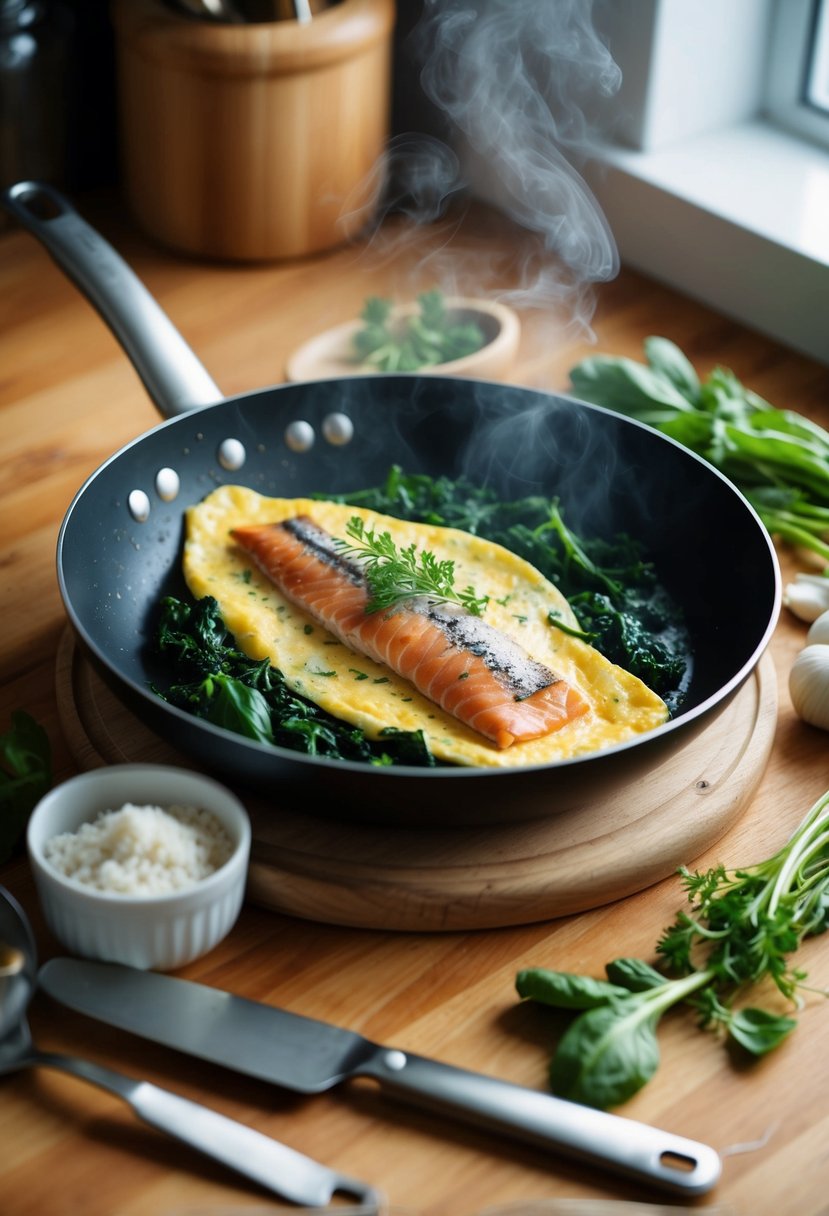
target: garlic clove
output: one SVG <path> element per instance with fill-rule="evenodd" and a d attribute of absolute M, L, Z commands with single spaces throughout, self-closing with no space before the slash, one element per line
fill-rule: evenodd
<path fill-rule="evenodd" d="M 811 624 L 807 634 L 806 645 L 820 643 L 822 644 L 829 643 L 829 610 L 823 613 Z"/>
<path fill-rule="evenodd" d="M 812 623 L 825 612 L 829 610 L 829 579 L 821 577 L 798 576 L 798 581 L 787 585 L 784 592 L 783 602 L 799 619 Z"/>
<path fill-rule="evenodd" d="M 795 658 L 789 673 L 789 691 L 795 711 L 803 721 L 825 730 L 829 730 L 829 643 L 813 643 L 804 647 Z"/>

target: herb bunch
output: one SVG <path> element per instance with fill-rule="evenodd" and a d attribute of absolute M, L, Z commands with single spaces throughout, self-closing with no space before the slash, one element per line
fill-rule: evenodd
<path fill-rule="evenodd" d="M 682 1003 L 695 1011 L 699 1027 L 718 1031 L 753 1056 L 763 1055 L 779 1045 L 797 1025 L 794 1016 L 744 1003 L 750 988 L 770 981 L 795 1010 L 800 1009 L 807 974 L 791 960 L 804 939 L 824 932 L 829 926 L 829 791 L 816 802 L 786 844 L 766 861 L 730 871 L 721 865 L 700 873 L 679 869 L 691 908 L 681 911 L 657 942 L 658 968 L 641 959 L 621 958 L 606 964 L 606 981 L 538 967 L 518 972 L 516 986 L 519 996 L 561 1009 L 579 1011 L 558 1044 L 550 1066 L 550 1084 L 556 1095 L 601 1108 L 619 1105 L 637 1093 L 655 1073 L 661 1061 L 656 1029 L 664 1012 Z"/>
<path fill-rule="evenodd" d="M 659 430 L 712 463 L 746 495 L 770 533 L 813 552 L 829 562 L 829 431 L 794 411 L 776 408 L 742 384 L 729 369 L 717 367 L 702 381 L 683 352 L 665 337 L 651 336 L 644 341 L 645 363 L 624 357 L 598 355 L 589 357 L 570 370 L 572 388 L 578 397 L 635 418 Z"/>
<path fill-rule="evenodd" d="M 409 372 L 461 358 L 478 350 L 485 344 L 485 336 L 480 326 L 473 322 L 453 323 L 446 309 L 443 295 L 438 289 L 418 295 L 418 312 L 410 317 L 394 320 L 391 300 L 371 296 L 366 300 L 361 315 L 362 324 L 353 337 L 353 348 L 356 361 L 379 372 Z"/>
<path fill-rule="evenodd" d="M 336 538 L 335 542 L 343 554 L 358 558 L 369 583 L 370 597 L 366 607 L 367 612 L 387 611 L 416 596 L 425 596 L 434 601 L 458 603 L 473 615 L 482 616 L 489 597 L 478 597 L 471 585 L 460 591 L 454 587 L 455 562 L 447 559 L 439 560 L 428 550 L 418 552 L 415 543 L 405 547 L 398 547 L 388 531 L 380 533 L 366 527 L 360 516 L 354 516 L 347 522 L 346 531 L 352 543 Z"/>

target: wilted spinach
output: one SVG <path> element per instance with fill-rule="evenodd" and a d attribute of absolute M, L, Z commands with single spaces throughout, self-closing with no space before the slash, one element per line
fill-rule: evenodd
<path fill-rule="evenodd" d="M 421 732 L 386 731 L 379 742 L 371 742 L 360 729 L 337 720 L 310 701 L 289 690 L 282 673 L 267 660 L 251 660 L 238 647 L 223 622 L 216 599 L 205 597 L 191 605 L 174 597 L 164 597 L 154 636 L 154 648 L 165 660 L 167 675 L 163 686 L 156 684 L 154 691 L 166 701 L 216 725 L 253 739 L 310 755 L 353 760 L 375 765 L 403 764 L 429 767 L 435 763 Z"/>

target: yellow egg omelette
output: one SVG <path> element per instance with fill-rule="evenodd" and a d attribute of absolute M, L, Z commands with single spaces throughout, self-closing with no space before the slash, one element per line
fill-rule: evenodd
<path fill-rule="evenodd" d="M 577 627 L 576 617 L 559 590 L 528 563 L 502 546 L 456 529 L 409 522 L 356 507 L 308 499 L 269 498 L 242 486 L 221 486 L 187 512 L 183 567 L 187 584 L 194 597 L 213 596 L 238 646 L 252 659 L 267 659 L 282 672 L 289 687 L 337 718 L 362 729 L 370 739 L 378 739 L 383 729 L 421 730 L 433 755 L 440 761 L 472 767 L 510 767 L 545 764 L 607 748 L 659 727 L 669 716 L 665 703 L 636 677 L 608 661 L 595 648 L 549 623 L 551 613 L 565 625 Z M 497 637 L 502 643 L 503 668 L 548 672 L 547 685 L 564 690 L 568 708 L 554 728 L 533 737 L 483 733 L 488 715 L 473 719 L 478 730 L 436 701 L 361 645 L 359 629 L 344 633 L 333 614 L 330 620 L 310 603 L 298 602 L 288 581 L 282 591 L 238 538 L 290 529 L 290 540 L 303 551 L 315 537 L 335 538 L 326 560 L 328 573 L 340 575 L 334 555 L 337 543 L 347 539 L 347 524 L 355 516 L 377 534 L 388 533 L 399 549 L 414 545 L 417 551 L 454 564 L 454 585 L 489 598 L 480 624 L 473 620 L 474 637 Z M 428 613 L 445 634 L 440 660 L 435 665 L 442 686 L 463 691 L 483 645 L 460 647 L 460 654 L 449 654 L 444 640 L 471 615 L 454 608 Z M 524 688 L 506 698 L 522 708 Z M 525 697 L 529 704 L 548 692 Z M 374 613 L 380 629 L 384 613 Z"/>

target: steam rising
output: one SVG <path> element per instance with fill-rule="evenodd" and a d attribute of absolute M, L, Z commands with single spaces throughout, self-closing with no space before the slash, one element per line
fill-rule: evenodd
<path fill-rule="evenodd" d="M 428 0 L 406 46 L 418 66 L 421 86 L 444 128 L 442 136 L 405 134 L 390 143 L 382 172 L 390 186 L 386 206 L 416 224 L 433 224 L 447 216 L 447 203 L 465 192 L 491 203 L 519 228 L 520 266 L 515 288 L 497 294 L 517 307 L 554 309 L 559 318 L 564 310 L 571 321 L 588 329 L 594 306 L 590 285 L 613 278 L 619 270 L 616 246 L 603 213 L 576 167 L 589 155 L 593 137 L 589 114 L 618 90 L 622 75 L 593 26 L 591 0 Z M 477 264 L 453 247 L 454 221 L 445 218 L 428 267 L 445 290 L 487 293 L 500 268 Z M 406 233 L 390 238 L 377 234 L 372 242 L 375 255 L 398 251 Z"/>

